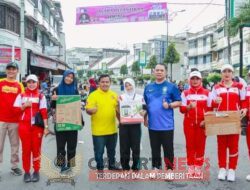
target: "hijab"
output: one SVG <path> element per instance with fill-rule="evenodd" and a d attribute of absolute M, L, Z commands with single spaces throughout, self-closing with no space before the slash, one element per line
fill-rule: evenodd
<path fill-rule="evenodd" d="M 66 70 L 63 75 L 63 78 L 58 87 L 58 95 L 76 95 L 77 89 L 77 85 L 75 75 L 73 70 Z M 70 84 L 66 84 L 64 80 L 66 79 L 64 78 L 70 74 L 73 74 L 73 82 Z"/>
<path fill-rule="evenodd" d="M 124 93 L 127 98 L 132 99 L 134 98 L 135 94 L 135 83 L 133 79 L 129 78 L 128 78 L 124 80 L 124 92 L 126 93 Z M 132 91 L 128 92 L 126 89 L 125 84 L 126 86 L 126 82 L 127 83 L 131 84 L 133 88 Z"/>

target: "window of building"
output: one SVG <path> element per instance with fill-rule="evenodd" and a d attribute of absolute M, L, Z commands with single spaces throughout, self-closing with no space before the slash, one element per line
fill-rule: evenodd
<path fill-rule="evenodd" d="M 212 61 L 212 56 L 211 55 L 207 55 L 206 58 L 206 63 L 211 63 Z"/>
<path fill-rule="evenodd" d="M 192 40 L 194 41 L 189 41 L 189 46 L 190 50 L 192 48 L 197 48 L 197 40 Z"/>
<path fill-rule="evenodd" d="M 5 6 L 4 5 L 0 5 L 0 28 L 5 28 L 5 17 L 6 19 L 5 14 Z"/>
<path fill-rule="evenodd" d="M 44 1 L 42 4 L 42 12 L 45 19 L 49 22 L 50 22 L 50 12 L 49 7 Z"/>
<path fill-rule="evenodd" d="M 6 18 L 5 23 L 6 21 L 5 29 L 9 30 L 18 34 L 20 33 L 20 16 L 18 12 L 14 9 L 9 7 L 6 7 Z"/>
<path fill-rule="evenodd" d="M 199 56 L 198 59 L 198 64 L 202 64 L 203 62 L 203 56 Z"/>
<path fill-rule="evenodd" d="M 218 53 L 218 60 L 220 60 L 224 58 L 223 50 L 220 50 Z"/>
<path fill-rule="evenodd" d="M 207 46 L 207 38 L 205 36 L 203 39 L 203 45 L 204 47 Z"/>
<path fill-rule="evenodd" d="M 42 45 L 45 46 L 50 46 L 50 40 L 48 35 L 44 33 L 42 33 Z"/>
<path fill-rule="evenodd" d="M 189 60 L 189 64 L 191 65 L 198 64 L 198 61 L 197 57 L 190 57 Z"/>
<path fill-rule="evenodd" d="M 203 64 L 206 64 L 206 56 L 203 56 Z"/>
<path fill-rule="evenodd" d="M 26 18 L 25 21 L 25 37 L 31 40 L 36 42 L 37 40 L 37 29 L 36 31 L 35 23 L 30 20 Z"/>
<path fill-rule="evenodd" d="M 38 0 L 32 0 L 33 4 L 34 2 L 35 8 L 38 8 Z"/>
<path fill-rule="evenodd" d="M 204 64 L 209 63 L 211 63 L 212 59 L 211 55 L 207 55 L 203 56 L 203 62 Z"/>

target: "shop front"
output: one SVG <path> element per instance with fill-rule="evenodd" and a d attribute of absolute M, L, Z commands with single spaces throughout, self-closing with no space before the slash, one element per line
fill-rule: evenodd
<path fill-rule="evenodd" d="M 6 77 L 5 76 L 5 70 L 6 66 L 12 59 L 13 56 L 13 59 L 17 61 L 19 64 L 21 60 L 21 52 L 20 48 L 13 48 L 13 49 L 10 47 L 0 47 L 0 78 Z M 13 54 L 12 52 L 13 50 Z"/>
<path fill-rule="evenodd" d="M 63 74 L 64 70 L 67 69 L 67 66 L 62 62 L 58 60 L 54 59 L 51 58 L 38 53 L 35 53 L 31 51 L 30 50 L 29 55 L 28 62 L 29 74 L 36 74 L 39 78 L 40 81 L 42 81 L 46 79 L 48 79 L 53 75 L 58 75 Z"/>

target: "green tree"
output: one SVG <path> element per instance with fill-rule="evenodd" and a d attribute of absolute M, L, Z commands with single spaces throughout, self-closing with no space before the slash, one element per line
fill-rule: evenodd
<path fill-rule="evenodd" d="M 113 76 L 114 74 L 113 70 L 109 70 L 108 73 L 111 77 L 112 74 Z"/>
<path fill-rule="evenodd" d="M 98 71 L 97 72 L 97 76 L 100 76 L 104 73 L 100 70 Z"/>
<path fill-rule="evenodd" d="M 250 1 L 248 1 L 242 5 L 239 10 L 239 14 L 238 16 L 231 19 L 230 18 L 229 24 L 230 34 L 231 36 L 235 36 L 238 32 L 240 27 L 240 25 L 250 23 Z"/>
<path fill-rule="evenodd" d="M 121 66 L 120 70 L 120 74 L 123 75 L 123 76 L 128 74 L 128 69 L 126 64 L 125 64 Z"/>
<path fill-rule="evenodd" d="M 209 82 L 218 83 L 220 80 L 221 82 L 221 75 L 218 73 L 210 73 L 207 78 L 208 83 Z"/>
<path fill-rule="evenodd" d="M 140 75 L 140 68 L 139 63 L 140 62 L 136 61 L 132 64 L 131 72 L 132 70 L 132 72 L 136 77 L 139 73 Z"/>
<path fill-rule="evenodd" d="M 78 77 L 78 78 L 82 78 L 84 73 L 84 70 L 79 70 L 77 71 Z"/>
<path fill-rule="evenodd" d="M 150 68 L 151 70 L 151 74 L 152 72 L 152 71 L 155 67 L 157 64 L 157 60 L 155 55 L 153 55 L 152 57 L 151 55 L 149 62 L 147 66 L 147 68 Z"/>
<path fill-rule="evenodd" d="M 175 44 L 174 43 L 170 43 L 170 44 L 167 49 L 166 56 L 164 59 L 164 63 L 166 64 L 170 63 L 170 78 L 172 81 L 172 64 L 178 63 L 180 60 L 180 55 L 177 51 L 175 47 Z"/>
<path fill-rule="evenodd" d="M 92 76 L 92 72 L 90 71 L 91 70 L 87 71 L 87 76 L 88 78 Z"/>

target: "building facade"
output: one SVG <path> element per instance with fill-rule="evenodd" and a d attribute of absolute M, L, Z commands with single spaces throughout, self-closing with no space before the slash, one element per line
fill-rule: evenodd
<path fill-rule="evenodd" d="M 25 37 L 24 44 L 24 57 L 21 57 L 20 18 L 21 6 L 21 0 L 2 0 L 0 4 L 0 73 L 3 75 L 6 63 L 12 59 L 16 59 L 20 63 L 21 73 L 22 76 L 30 73 L 37 74 L 40 78 L 42 80 L 52 74 L 58 74 L 63 72 L 68 67 L 65 63 L 65 36 L 62 31 L 63 19 L 60 2 L 49 0 L 23 0 L 25 13 L 24 22 Z"/>
<path fill-rule="evenodd" d="M 240 60 L 239 57 L 240 53 L 239 48 L 240 41 L 239 38 L 239 34 L 234 37 L 227 38 L 227 31 L 225 31 L 225 18 L 221 18 L 218 22 L 208 26 L 204 27 L 202 31 L 193 34 L 188 37 L 188 45 L 189 49 L 188 54 L 188 66 L 187 73 L 193 68 L 198 68 L 202 73 L 206 75 L 209 73 L 220 69 L 222 65 L 228 63 L 233 65 L 236 70 L 236 74 L 238 74 Z M 250 66 L 250 28 L 245 28 L 243 32 L 243 66 L 249 68 Z M 228 49 L 229 43 L 231 48 L 231 54 Z"/>

